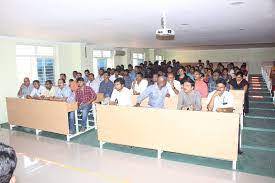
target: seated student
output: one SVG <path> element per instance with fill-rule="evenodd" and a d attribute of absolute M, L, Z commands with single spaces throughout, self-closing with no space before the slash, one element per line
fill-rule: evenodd
<path fill-rule="evenodd" d="M 44 97 L 45 96 L 46 88 L 43 86 L 41 86 L 39 80 L 34 80 L 33 83 L 33 89 L 30 95 L 26 95 L 28 96 L 25 98 L 32 99 L 40 99 Z"/>
<path fill-rule="evenodd" d="M 65 73 L 61 73 L 60 75 L 60 79 L 63 79 L 65 82 L 66 84 L 66 81 L 67 77 Z"/>
<path fill-rule="evenodd" d="M 16 179 L 14 175 L 13 174 L 17 164 L 17 159 L 15 151 L 13 148 L 0 142 L 0 182 L 3 183 L 15 183 L 16 181 Z"/>
<path fill-rule="evenodd" d="M 195 84 L 193 80 L 189 79 L 190 80 L 186 80 L 183 85 L 183 90 L 180 91 L 178 99 L 177 109 L 180 110 L 185 110 L 200 111 L 202 107 L 201 102 L 201 97 L 199 92 L 195 90 L 194 89 Z"/>
<path fill-rule="evenodd" d="M 80 129 L 81 133 L 82 132 L 86 130 L 86 123 L 88 118 L 88 114 L 89 112 L 92 108 L 92 102 L 96 100 L 96 94 L 93 90 L 93 89 L 85 85 L 84 79 L 81 77 L 82 78 L 78 78 L 77 81 L 79 87 L 76 91 L 75 96 L 76 102 L 77 102 L 79 107 L 78 109 L 79 113 L 81 109 L 82 113 L 82 125 Z"/>
<path fill-rule="evenodd" d="M 190 78 L 186 75 L 186 71 L 184 67 L 182 65 L 178 71 L 178 75 L 176 76 L 176 80 L 177 80 L 182 84 L 187 80 Z"/>
<path fill-rule="evenodd" d="M 99 87 L 100 83 L 96 80 L 95 81 L 94 74 L 93 73 L 89 73 L 88 76 L 88 81 L 86 82 L 86 86 L 88 86 L 92 88 L 95 92 L 96 93 L 98 93 L 99 89 Z"/>
<path fill-rule="evenodd" d="M 156 73 L 154 74 L 153 75 L 149 82 L 149 86 L 152 85 L 153 85 L 157 84 L 158 76 L 158 74 Z"/>
<path fill-rule="evenodd" d="M 58 88 L 55 94 L 54 100 L 63 101 L 67 101 L 68 98 L 71 94 L 71 90 L 67 85 L 66 87 L 64 79 L 59 79 L 58 82 Z"/>
<path fill-rule="evenodd" d="M 140 72 L 136 74 L 136 78 L 134 82 L 133 80 L 132 86 L 132 90 L 134 95 L 139 95 L 146 89 L 148 85 L 148 81 L 147 80 L 143 78 L 143 74 Z"/>
<path fill-rule="evenodd" d="M 244 112 L 247 113 L 249 112 L 249 103 L 248 90 L 248 86 L 249 84 L 245 78 L 244 80 L 244 76 L 242 72 L 238 72 L 237 74 L 236 72 L 236 78 L 232 79 L 230 82 L 230 89 L 235 90 L 244 90 L 245 94 L 244 103 Z"/>
<path fill-rule="evenodd" d="M 208 94 L 208 89 L 207 85 L 203 80 L 203 75 L 200 71 L 196 71 L 194 72 L 195 82 L 195 90 L 197 90 L 200 94 L 202 98 L 206 98 Z"/>
<path fill-rule="evenodd" d="M 84 71 L 84 77 L 83 78 L 86 84 L 88 81 L 88 79 L 90 72 L 88 69 Z"/>
<path fill-rule="evenodd" d="M 168 91 L 170 95 L 170 96 L 174 96 L 178 95 L 181 89 L 181 85 L 179 81 L 175 80 L 175 77 L 173 73 L 168 73 L 167 78 L 167 85 L 166 85 L 168 89 Z"/>
<path fill-rule="evenodd" d="M 119 75 L 119 72 L 116 68 L 114 71 L 114 74 L 110 76 L 110 80 L 113 82 L 116 81 L 114 80 L 123 76 Z"/>
<path fill-rule="evenodd" d="M 168 93 L 168 89 L 166 86 L 166 82 L 167 84 L 166 78 L 163 76 L 159 76 L 157 82 L 157 84 L 153 85 L 151 85 L 145 89 L 145 91 L 140 94 L 137 99 L 136 107 L 139 107 L 142 101 L 148 97 L 149 97 L 149 100 L 148 105 L 153 108 L 163 108 L 164 106 L 165 97 L 170 95 Z"/>
<path fill-rule="evenodd" d="M 123 78 L 117 78 L 114 82 L 114 89 L 111 96 L 110 101 L 110 105 L 127 106 L 131 106 L 131 93 L 129 89 L 125 87 L 125 82 Z"/>
<path fill-rule="evenodd" d="M 51 80 L 47 80 L 45 83 L 45 87 L 46 89 L 45 94 L 43 99 L 52 99 L 55 95 L 56 91 L 54 87 L 53 88 L 53 84 Z"/>
<path fill-rule="evenodd" d="M 99 89 L 99 93 L 103 93 L 105 97 L 111 97 L 112 92 L 114 87 L 114 84 L 111 80 L 110 82 L 109 76 L 110 78 L 110 73 L 106 71 L 105 71 L 103 76 L 104 78 L 104 79 L 100 84 Z"/>
<path fill-rule="evenodd" d="M 19 98 L 26 98 L 26 96 L 30 95 L 32 90 L 33 90 L 33 85 L 30 84 L 30 80 L 27 76 L 26 78 L 25 76 L 24 81 L 21 85 L 17 95 Z"/>
<path fill-rule="evenodd" d="M 131 89 L 132 81 L 131 77 L 129 75 L 129 71 L 127 68 L 123 73 L 123 78 L 125 82 L 125 87 L 129 89 Z"/>
<path fill-rule="evenodd" d="M 221 76 L 221 72 L 219 70 L 215 70 L 213 73 L 212 77 L 209 79 L 208 86 L 208 91 L 209 93 L 215 90 L 216 88 L 216 82 L 219 78 L 223 78 Z M 230 86 L 227 81 L 226 90 L 228 91 L 230 90 Z"/>
<path fill-rule="evenodd" d="M 231 112 L 233 111 L 234 103 L 232 94 L 230 92 L 226 91 L 226 84 L 227 84 L 225 80 L 221 78 L 219 78 L 216 82 L 216 90 L 212 91 L 214 92 L 209 93 L 207 100 L 208 105 L 207 106 L 208 111 L 221 112 Z"/>

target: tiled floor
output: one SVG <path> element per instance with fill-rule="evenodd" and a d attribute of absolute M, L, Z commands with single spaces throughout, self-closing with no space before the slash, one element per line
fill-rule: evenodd
<path fill-rule="evenodd" d="M 221 169 L 207 167 L 166 160 L 158 160 L 155 158 L 120 152 L 106 149 L 102 150 L 98 148 L 71 142 L 69 143 L 51 138 L 43 137 L 37 137 L 31 134 L 6 130 L 8 129 L 0 129 L 0 141 L 1 141 L 14 147 L 17 153 L 18 159 L 18 166 L 15 173 L 18 183 L 56 183 L 64 182 L 69 183 L 84 182 L 107 183 L 145 183 L 149 182 L 164 183 L 170 182 L 177 183 L 187 182 L 194 183 L 206 182 L 213 183 L 228 183 L 232 182 L 245 183 L 274 183 L 275 179 L 267 177 Z"/>

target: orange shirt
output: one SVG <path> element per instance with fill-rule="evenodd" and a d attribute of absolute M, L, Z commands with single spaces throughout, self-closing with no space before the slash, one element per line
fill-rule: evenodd
<path fill-rule="evenodd" d="M 202 80 L 198 80 L 196 81 L 195 82 L 195 90 L 197 90 L 200 94 L 202 98 L 206 98 L 208 95 L 208 87 L 206 83 Z"/>

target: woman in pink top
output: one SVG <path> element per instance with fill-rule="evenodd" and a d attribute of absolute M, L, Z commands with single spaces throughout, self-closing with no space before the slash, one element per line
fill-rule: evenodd
<path fill-rule="evenodd" d="M 208 88 L 207 84 L 203 81 L 203 74 L 199 71 L 195 71 L 194 75 L 195 81 L 195 90 L 197 90 L 200 94 L 202 98 L 206 98 L 208 95 Z"/>

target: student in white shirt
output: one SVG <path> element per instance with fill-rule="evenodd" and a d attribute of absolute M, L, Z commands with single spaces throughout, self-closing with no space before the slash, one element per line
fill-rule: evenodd
<path fill-rule="evenodd" d="M 175 81 L 175 77 L 173 73 L 168 73 L 167 80 L 167 85 L 166 85 L 168 89 L 168 94 L 169 92 L 170 96 L 174 96 L 178 95 L 181 90 L 182 87 L 181 86 L 180 82 L 176 80 Z"/>
<path fill-rule="evenodd" d="M 132 86 L 132 90 L 134 95 L 139 95 L 146 89 L 148 85 L 148 81 L 145 79 L 143 79 L 143 75 L 142 73 L 138 73 L 137 72 L 135 81 L 133 81 Z"/>
<path fill-rule="evenodd" d="M 125 82 L 123 78 L 117 78 L 114 82 L 114 89 L 111 96 L 110 101 L 110 105 L 126 106 L 130 106 L 132 105 L 131 100 L 131 93 L 129 89 L 125 87 Z"/>
<path fill-rule="evenodd" d="M 96 93 L 98 93 L 99 89 L 99 87 L 100 83 L 96 80 L 95 81 L 94 74 L 93 73 L 89 73 L 88 78 L 88 82 L 87 80 L 86 86 L 88 86 L 92 88 L 95 92 Z"/>
<path fill-rule="evenodd" d="M 208 102 L 207 108 L 209 111 L 222 112 L 228 112 L 226 111 L 231 110 L 233 111 L 234 106 L 234 102 L 232 94 L 230 92 L 226 91 L 226 84 L 227 84 L 225 80 L 221 78 L 219 78 L 216 82 L 216 90 L 215 90 L 208 95 L 207 104 Z"/>
<path fill-rule="evenodd" d="M 113 82 L 118 78 L 123 77 L 120 75 L 119 74 L 118 70 L 114 70 L 114 74 L 111 74 L 110 78 L 109 79 Z"/>
<path fill-rule="evenodd" d="M 46 92 L 46 88 L 43 86 L 41 86 L 39 80 L 34 80 L 33 83 L 33 87 L 34 87 L 30 95 L 27 96 L 28 99 L 40 99 L 44 97 Z"/>

